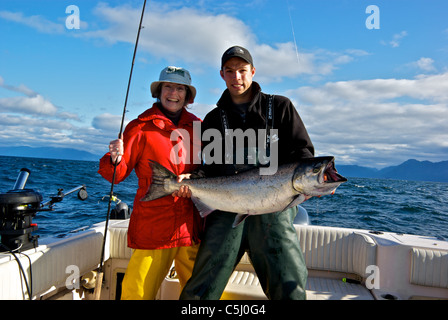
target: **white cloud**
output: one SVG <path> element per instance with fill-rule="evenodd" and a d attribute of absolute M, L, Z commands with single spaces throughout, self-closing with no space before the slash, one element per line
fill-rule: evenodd
<path fill-rule="evenodd" d="M 12 92 L 20 93 L 26 95 L 25 97 L 22 96 L 18 97 L 0 98 L 0 112 L 7 112 L 20 113 L 31 114 L 52 115 L 56 113 L 58 109 L 49 101 L 39 94 L 30 89 L 24 85 L 14 86 L 5 83 L 4 79 L 0 76 L 0 87 Z"/>
<path fill-rule="evenodd" d="M 2 126 L 17 126 L 25 128 L 41 128 L 37 130 L 71 130 L 73 129 L 73 125 L 69 123 L 64 121 L 60 121 L 59 119 L 45 119 L 37 118 L 32 116 L 14 115 L 0 114 L 0 122 Z"/>
<path fill-rule="evenodd" d="M 13 146 L 43 146 L 41 145 L 56 147 L 72 148 L 89 151 L 95 154 L 107 153 L 107 142 L 110 141 L 111 135 L 90 127 L 80 126 L 77 124 L 72 124 L 67 121 L 60 119 L 40 118 L 29 115 L 4 114 L 0 113 L 0 140 L 2 145 Z"/>
<path fill-rule="evenodd" d="M 233 45 L 240 45 L 249 49 L 252 53 L 257 71 L 257 79 L 264 82 L 278 81 L 286 77 L 293 77 L 304 74 L 322 76 L 330 74 L 341 65 L 353 61 L 356 57 L 369 54 L 362 50 L 352 49 L 339 53 L 330 52 L 325 50 L 307 51 L 300 51 L 298 57 L 293 42 L 279 43 L 272 45 L 259 43 L 255 34 L 243 21 L 225 14 L 215 14 L 185 7 L 179 8 L 154 2 L 146 12 L 139 43 L 140 49 L 149 53 L 157 59 L 165 59 L 174 63 L 180 60 L 201 69 L 201 66 L 219 68 L 222 53 L 229 47 Z M 127 5 L 112 7 L 102 2 L 95 8 L 95 14 L 108 24 L 106 28 L 79 33 L 81 37 L 100 40 L 113 44 L 117 42 L 135 43 L 137 22 L 140 18 L 140 8 L 133 8 Z"/>
<path fill-rule="evenodd" d="M 416 60 L 415 65 L 422 70 L 428 72 L 435 71 L 436 69 L 433 64 L 434 64 L 434 60 L 430 58 L 421 57 L 417 62 Z"/>
<path fill-rule="evenodd" d="M 395 47 L 399 47 L 401 43 L 401 40 L 408 35 L 406 31 L 403 31 L 399 33 L 394 35 L 392 41 L 390 41 L 390 45 L 395 48 Z"/>
<path fill-rule="evenodd" d="M 243 45 L 254 43 L 254 36 L 242 21 L 224 14 L 216 15 L 207 14 L 197 10 L 188 8 L 174 9 L 162 4 L 152 3 L 151 7 L 146 11 L 139 45 L 142 50 L 146 51 L 159 58 L 164 58 L 170 60 L 181 60 L 191 63 L 204 64 L 216 66 L 222 53 L 227 47 L 236 43 Z M 134 43 L 139 19 L 141 14 L 140 8 L 132 8 L 126 5 L 111 7 L 107 4 L 101 3 L 95 8 L 95 14 L 102 20 L 108 23 L 108 27 L 100 30 L 84 32 L 82 37 L 101 39 L 110 43 L 123 42 Z"/>
<path fill-rule="evenodd" d="M 408 34 L 407 31 L 400 31 L 402 32 L 393 35 L 392 40 L 385 42 L 387 41 L 384 41 L 380 42 L 384 45 L 387 45 L 393 47 L 391 48 L 396 48 L 400 46 L 401 44 L 402 39 L 409 35 Z"/>
<path fill-rule="evenodd" d="M 0 98 L 0 113 L 9 113 L 30 115 L 35 115 L 65 119 L 79 120 L 78 115 L 68 112 L 61 112 L 60 109 L 47 99 L 40 94 L 22 84 L 18 86 L 9 85 L 5 83 L 4 79 L 0 75 L 0 87 L 1 87 L 11 92 L 18 92 L 26 96 L 17 96 L 4 98 Z"/>
<path fill-rule="evenodd" d="M 446 119 L 448 119 L 448 90 L 448 73 L 428 76 L 420 76 L 413 79 L 380 79 L 357 81 L 330 82 L 320 87 L 303 87 L 286 93 L 294 100 L 319 154 L 333 154 L 347 163 L 355 163 L 361 165 L 379 166 L 384 165 L 384 159 L 389 159 L 387 165 L 398 164 L 410 158 L 418 158 L 422 160 L 446 158 L 448 150 L 448 132 L 446 128 Z"/>
<path fill-rule="evenodd" d="M 12 86 L 5 83 L 3 78 L 0 75 L 0 87 L 2 87 L 10 91 L 12 91 L 24 94 L 29 97 L 37 95 L 37 93 L 22 84 L 18 86 Z"/>
<path fill-rule="evenodd" d="M 0 139 L 3 145 L 4 144 L 13 146 L 18 144 L 23 145 L 34 146 L 41 145 L 67 147 L 67 145 L 73 145 L 74 141 L 71 132 L 76 129 L 73 125 L 65 121 L 58 119 L 45 119 L 35 117 L 28 115 L 0 114 Z"/>
<path fill-rule="evenodd" d="M 53 104 L 40 95 L 36 95 L 31 97 L 18 97 L 4 98 L 0 98 L 0 112 L 27 113 L 45 115 L 52 115 L 56 113 L 57 109 Z"/>
<path fill-rule="evenodd" d="M 316 97 L 328 101 L 336 102 L 341 99 L 345 100 L 361 102 L 372 102 L 403 97 L 409 97 L 414 99 L 429 100 L 446 103 L 448 100 L 448 90 L 446 90 L 448 83 L 448 73 L 433 75 L 422 75 L 418 76 L 414 79 L 386 79 L 358 80 L 334 82 L 330 82 L 319 88 L 312 88 L 308 87 L 299 89 L 305 99 L 312 99 Z"/>
<path fill-rule="evenodd" d="M 20 12 L 0 11 L 0 18 L 11 21 L 26 25 L 38 31 L 44 33 L 53 34 L 64 33 L 65 25 L 59 23 L 55 23 L 50 21 L 43 17 L 38 15 L 30 16 L 25 16 Z"/>
<path fill-rule="evenodd" d="M 298 56 L 293 42 L 279 43 L 271 45 L 259 43 L 255 33 L 241 20 L 226 14 L 217 14 L 208 11 L 183 7 L 177 4 L 168 4 L 160 2 L 152 2 L 147 8 L 139 42 L 139 49 L 150 54 L 156 59 L 164 59 L 172 63 L 182 62 L 194 66 L 197 71 L 208 67 L 219 68 L 222 53 L 229 47 L 233 45 L 240 45 L 249 49 L 254 57 L 254 62 L 257 69 L 257 79 L 265 83 L 281 80 L 286 77 L 292 78 L 301 75 L 308 75 L 312 77 L 319 77 L 329 75 L 341 65 L 352 62 L 356 57 L 369 54 L 362 50 L 352 49 L 340 53 L 323 50 L 307 51 L 299 51 Z M 70 36 L 103 41 L 109 44 L 114 44 L 118 42 L 125 42 L 134 44 L 141 13 L 141 7 L 134 8 L 127 4 L 113 7 L 106 3 L 101 2 L 94 9 L 94 13 L 99 19 L 95 25 L 99 28 L 93 31 L 93 26 L 84 24 L 82 28 Z M 19 12 L 0 11 L 0 18 L 2 18 L 29 26 L 43 33 L 62 33 L 65 27 L 65 23 L 54 23 L 41 16 L 25 16 Z M 146 60 L 141 55 L 139 60 Z"/>
<path fill-rule="evenodd" d="M 59 107 L 56 106 L 42 95 L 24 85 L 15 86 L 7 84 L 1 76 L 0 79 L 0 87 L 13 94 L 18 93 L 22 95 L 16 96 L 0 98 L 0 140 L 3 145 L 8 145 L 13 146 L 18 144 L 32 146 L 42 145 L 58 147 L 77 147 L 80 149 L 89 150 L 91 146 L 87 145 L 88 137 L 84 140 L 77 138 L 86 132 L 86 128 L 79 127 L 79 125 L 70 123 L 71 120 L 80 121 L 79 116 L 73 113 L 64 111 Z"/>
<path fill-rule="evenodd" d="M 121 116 L 108 113 L 104 113 L 94 117 L 92 124 L 93 128 L 106 132 L 110 132 L 118 134 L 118 131 L 121 125 Z M 127 125 L 128 121 L 125 120 L 124 127 Z"/>
<path fill-rule="evenodd" d="M 189 112 L 191 112 L 201 119 L 203 120 L 208 112 L 209 112 L 217 106 L 215 105 L 211 105 L 198 103 L 194 103 L 194 104 L 189 106 L 188 109 Z M 223 93 L 222 92 L 221 88 L 219 93 Z"/>
<path fill-rule="evenodd" d="M 338 53 L 325 50 L 304 51 L 300 51 L 297 57 L 293 43 L 290 42 L 286 43 L 282 43 L 271 46 L 264 44 L 259 44 L 255 45 L 251 48 L 254 58 L 254 63 L 257 69 L 257 78 L 260 82 L 267 83 L 274 81 L 279 81 L 286 77 L 293 78 L 300 75 L 319 76 L 325 76 L 330 74 L 341 65 L 348 63 L 354 60 L 354 56 L 346 52 Z"/>

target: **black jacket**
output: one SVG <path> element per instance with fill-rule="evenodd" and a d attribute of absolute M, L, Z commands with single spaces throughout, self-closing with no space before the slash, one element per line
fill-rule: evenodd
<path fill-rule="evenodd" d="M 306 129 L 300 117 L 291 101 L 287 97 L 275 95 L 273 102 L 273 129 L 278 129 L 278 161 L 279 165 L 298 160 L 302 158 L 309 158 L 314 156 L 314 148 Z M 253 98 L 248 107 L 244 118 L 235 108 L 228 90 L 225 90 L 217 104 L 217 107 L 207 114 L 202 124 L 202 134 L 209 129 L 216 129 L 220 131 L 222 138 L 225 138 L 220 107 L 224 110 L 227 116 L 229 129 L 235 129 L 239 128 L 244 131 L 248 129 L 266 129 L 266 117 L 269 95 L 262 92 L 258 83 L 254 82 L 252 83 L 254 94 Z M 204 164 L 203 169 L 207 176 L 226 175 L 231 174 L 235 171 L 233 165 L 223 165 L 224 159 L 220 163 Z M 211 141 L 203 141 L 203 151 Z M 264 140 L 259 142 L 257 134 L 257 146 L 265 144 Z M 225 148 L 225 144 L 222 140 L 222 147 Z"/>

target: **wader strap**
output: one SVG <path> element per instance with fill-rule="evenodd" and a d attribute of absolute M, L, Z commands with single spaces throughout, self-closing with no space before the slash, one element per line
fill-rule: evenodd
<path fill-rule="evenodd" d="M 273 127 L 274 115 L 273 103 L 274 95 L 269 95 L 269 98 L 267 106 L 266 115 L 266 157 L 270 158 L 270 148 L 271 132 L 270 132 Z"/>
<path fill-rule="evenodd" d="M 233 138 L 230 134 L 229 129 L 229 125 L 227 115 L 225 111 L 221 108 L 220 109 L 221 117 L 224 135 L 225 135 L 224 139 L 225 143 L 225 158 L 224 163 L 227 164 L 232 164 L 231 158 L 233 158 L 231 153 L 233 153 L 233 144 L 232 142 Z"/>

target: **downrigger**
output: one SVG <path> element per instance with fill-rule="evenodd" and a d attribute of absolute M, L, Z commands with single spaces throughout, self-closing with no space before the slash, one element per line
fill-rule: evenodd
<path fill-rule="evenodd" d="M 24 251 L 38 246 L 38 236 L 31 233 L 38 229 L 37 224 L 33 223 L 32 220 L 38 211 L 53 211 L 55 203 L 62 201 L 65 196 L 74 192 L 78 191 L 78 199 L 85 200 L 88 196 L 85 185 L 78 186 L 65 193 L 60 188 L 57 195 L 50 197 L 51 200 L 42 204 L 42 195 L 38 192 L 32 189 L 25 189 L 26 183 L 30 174 L 30 170 L 24 168 L 20 170 L 13 189 L 5 193 L 0 193 L 0 235 L 1 239 L 0 252 L 9 251 Z"/>

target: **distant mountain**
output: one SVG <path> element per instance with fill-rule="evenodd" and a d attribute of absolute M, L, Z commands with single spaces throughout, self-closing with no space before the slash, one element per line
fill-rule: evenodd
<path fill-rule="evenodd" d="M 53 159 L 73 160 L 92 161 L 98 161 L 101 156 L 95 155 L 91 153 L 74 149 L 68 148 L 41 147 L 35 147 L 37 148 L 22 146 L 20 147 L 8 147 L 0 149 L 0 155 L 7 156 L 25 157 Z"/>
<path fill-rule="evenodd" d="M 444 161 L 435 163 L 428 161 L 421 161 L 410 159 L 399 165 L 387 167 L 380 170 L 374 168 L 364 167 L 356 165 L 337 165 L 338 172 L 342 175 L 348 177 L 373 178 L 380 178 L 404 180 L 430 181 L 443 182 L 448 182 L 448 161 Z M 68 148 L 40 147 L 36 148 L 28 147 L 5 147 L 0 149 L 0 155 L 9 156 L 27 157 L 70 160 L 99 161 L 102 155 L 97 155 L 84 151 Z"/>
<path fill-rule="evenodd" d="M 339 173 L 345 176 L 350 177 L 373 178 L 380 178 L 404 180 L 431 181 L 440 182 L 448 182 L 448 161 L 444 161 L 435 163 L 428 161 L 419 161 L 414 159 L 410 159 L 399 165 L 387 167 L 380 170 L 352 165 L 341 165 L 337 166 Z"/>
<path fill-rule="evenodd" d="M 373 168 L 363 167 L 356 165 L 336 165 L 336 167 L 339 173 L 344 176 L 351 177 L 373 178 L 377 177 L 378 173 L 379 170 Z"/>
<path fill-rule="evenodd" d="M 385 178 L 391 178 L 403 180 L 414 180 L 435 181 L 448 182 L 448 161 L 444 161 L 435 163 L 428 161 L 418 161 L 414 159 L 411 159 L 397 166 L 388 167 L 383 169 L 379 171 L 380 177 Z"/>

